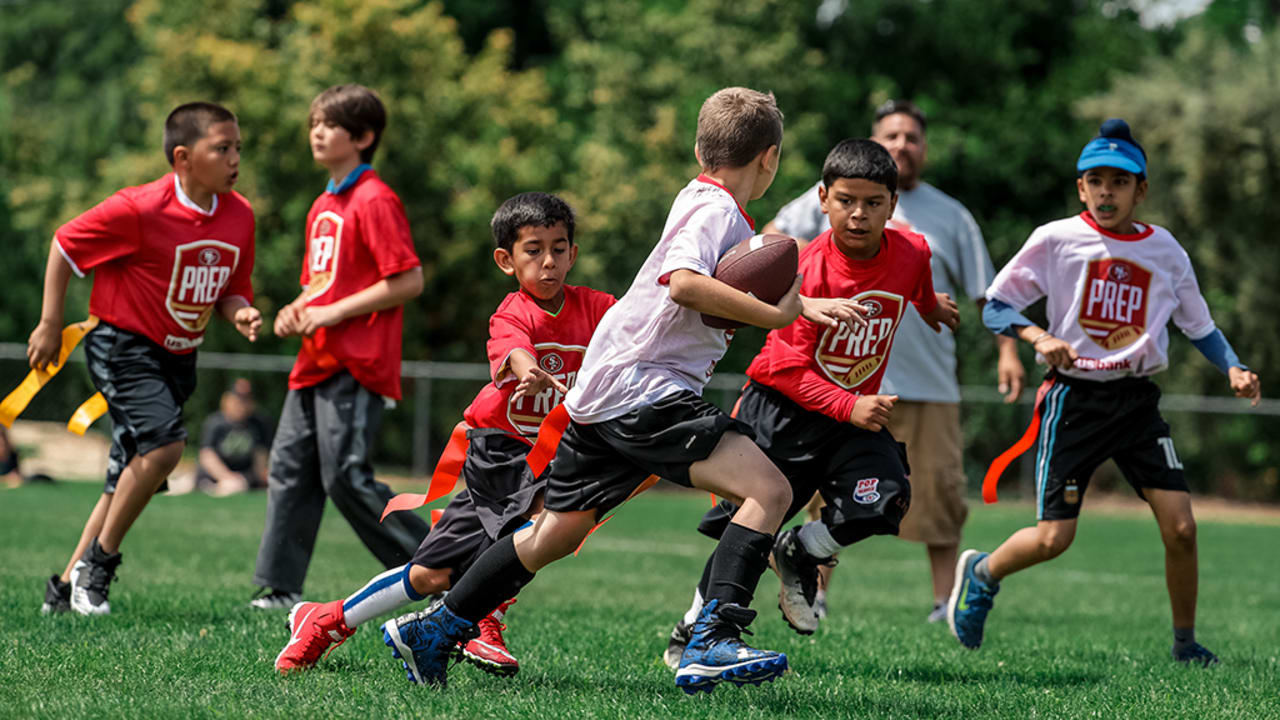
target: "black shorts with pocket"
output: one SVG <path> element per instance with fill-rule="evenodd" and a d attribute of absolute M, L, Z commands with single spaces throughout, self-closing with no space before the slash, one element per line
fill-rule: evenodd
<path fill-rule="evenodd" d="M 196 351 L 181 355 L 171 353 L 144 336 L 101 322 L 84 337 L 83 345 L 92 382 L 105 398 L 113 424 L 112 439 L 103 493 L 114 494 L 121 473 L 133 458 L 187 437 L 182 415 L 183 405 L 196 388 Z M 168 489 L 165 483 L 157 492 Z"/>
<path fill-rule="evenodd" d="M 710 456 L 725 433 L 731 431 L 753 438 L 749 425 L 731 417 L 692 391 L 677 391 L 616 418 L 591 424 L 570 422 L 562 437 L 555 456 L 548 468 L 545 507 L 556 512 L 595 510 L 598 518 L 625 501 L 650 474 L 690 487 L 689 466 Z"/>
<path fill-rule="evenodd" d="M 1051 384 L 1040 399 L 1040 425 L 1036 443 L 1035 477 L 1038 521 L 1077 518 L 1092 474 L 1106 459 L 1114 459 L 1127 481 L 1142 498 L 1144 488 L 1187 491 L 1183 468 L 1174 448 L 1169 429 L 1158 409 L 1160 389 L 1147 378 L 1126 378 L 1104 382 L 1081 380 L 1051 372 L 1049 379 Z"/>
<path fill-rule="evenodd" d="M 842 526 L 858 525 L 855 535 L 897 534 L 901 520 L 909 508 L 911 494 L 905 446 L 895 440 L 887 428 L 874 433 L 800 407 L 783 393 L 752 380 L 744 390 L 736 408 L 736 417 L 752 426 L 757 443 L 787 478 L 794 493 L 784 524 L 806 506 L 816 491 L 827 501 L 822 511 L 823 522 L 837 535 Z M 705 514 L 697 529 L 704 534 L 718 539 L 738 507 L 724 500 Z"/>

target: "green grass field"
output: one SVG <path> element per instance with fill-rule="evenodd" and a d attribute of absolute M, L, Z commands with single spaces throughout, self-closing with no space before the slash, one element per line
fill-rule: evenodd
<path fill-rule="evenodd" d="M 270 664 L 288 637 L 284 615 L 247 609 L 251 572 L 265 510 L 265 496 L 157 498 L 129 535 L 108 618 L 38 615 L 44 578 L 62 564 L 99 489 L 93 485 L 63 484 L 0 492 L 0 608 L 0 716 L 78 718 L 220 717 L 711 718 L 718 720 L 785 717 L 1234 718 L 1280 717 L 1280 525 L 1200 522 L 1202 606 L 1197 637 L 1224 659 L 1208 672 L 1175 665 L 1168 657 L 1170 636 L 1161 547 L 1153 520 L 1140 514 L 1085 513 L 1075 546 L 1059 560 L 1006 581 L 988 625 L 986 643 L 977 653 L 961 649 L 943 625 L 924 624 L 929 594 L 922 549 L 892 538 L 871 539 L 843 557 L 832 588 L 832 615 L 814 637 L 792 634 L 773 606 L 778 584 L 771 574 L 761 582 L 754 642 L 788 654 L 793 672 L 773 684 L 686 698 L 659 659 L 669 629 L 686 606 L 711 544 L 690 529 L 709 502 L 704 494 L 653 491 L 632 502 L 588 542 L 584 551 L 541 573 L 509 614 L 508 640 L 524 668 L 515 679 L 497 680 L 463 664 L 453 669 L 446 693 L 410 686 L 384 646 L 376 624 L 367 625 L 309 674 L 281 679 Z M 330 600 L 353 590 L 380 569 L 335 511 L 329 513 L 322 531 L 306 592 L 309 599 Z M 1031 517 L 1027 505 L 973 507 L 966 544 L 988 549 Z"/>

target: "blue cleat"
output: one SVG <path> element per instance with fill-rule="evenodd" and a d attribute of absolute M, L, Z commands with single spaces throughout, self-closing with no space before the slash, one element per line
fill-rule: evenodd
<path fill-rule="evenodd" d="M 993 605 L 993 599 L 999 590 L 999 585 L 988 585 L 976 577 L 974 569 L 978 562 L 989 554 L 975 550 L 967 550 L 960 557 L 957 564 L 955 583 L 946 608 L 948 623 L 954 636 L 967 648 L 976 649 L 981 645 L 986 618 Z"/>
<path fill-rule="evenodd" d="M 401 660 L 409 681 L 421 685 L 436 685 L 443 689 L 447 683 L 447 669 L 449 661 L 458 657 L 460 644 L 478 635 L 475 624 L 457 616 L 441 602 L 421 611 L 404 615 L 382 624 L 384 643 L 391 649 L 394 657 Z"/>
<path fill-rule="evenodd" d="M 754 649 L 744 643 L 740 637 L 757 613 L 735 604 L 720 605 L 720 600 L 711 600 L 705 605 L 693 627 L 692 634 L 680 660 L 676 675 L 676 684 L 689 695 L 702 691 L 710 693 L 719 682 L 726 681 L 739 685 L 756 685 L 773 680 L 787 670 L 787 659 L 784 654 L 771 651 Z"/>
<path fill-rule="evenodd" d="M 1194 643 L 1180 649 L 1176 648 L 1172 650 L 1172 656 L 1175 661 L 1189 665 L 1194 665 L 1202 667 L 1209 667 L 1219 663 L 1219 659 L 1213 653 L 1203 646 L 1198 643 Z"/>

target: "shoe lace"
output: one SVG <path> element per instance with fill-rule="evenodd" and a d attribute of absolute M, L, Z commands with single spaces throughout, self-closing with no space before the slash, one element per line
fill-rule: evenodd
<path fill-rule="evenodd" d="M 503 623 L 497 620 L 491 615 L 481 619 L 477 624 L 480 632 L 479 637 L 482 641 L 491 644 L 504 644 L 502 633 L 508 627 Z"/>
<path fill-rule="evenodd" d="M 112 565 L 89 563 L 87 569 L 89 576 L 88 587 L 98 592 L 102 592 L 106 591 L 110 583 L 117 579 L 115 569 L 119 563 Z"/>

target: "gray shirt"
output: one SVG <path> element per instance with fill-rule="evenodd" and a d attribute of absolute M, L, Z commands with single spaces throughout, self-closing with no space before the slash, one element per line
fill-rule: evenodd
<path fill-rule="evenodd" d="M 921 182 L 912 191 L 900 191 L 897 208 L 888 226 L 924 235 L 932 253 L 931 266 L 935 291 L 976 299 L 982 298 L 994 275 L 994 269 L 979 228 L 971 215 L 963 205 L 931 185 Z M 940 333 L 934 333 L 912 306 L 908 308 L 895 338 L 881 389 L 883 394 L 898 394 L 904 401 L 958 403 L 960 396 L 956 373 L 955 342 L 952 332 L 944 326 Z M 809 240 L 829 228 L 829 222 L 821 209 L 817 191 L 820 181 L 810 191 L 787 204 L 777 214 L 773 222 L 781 232 Z"/>

